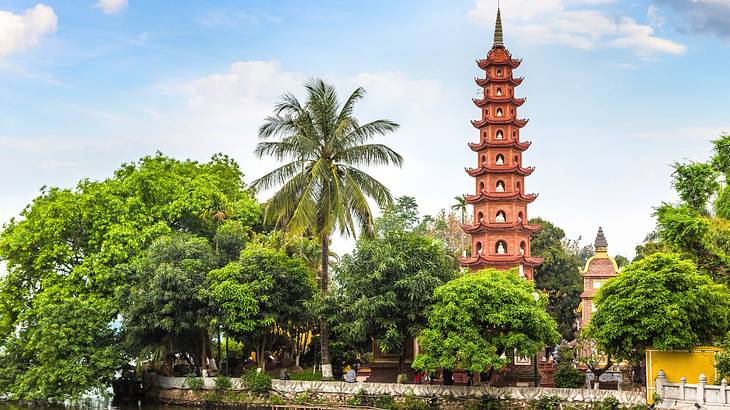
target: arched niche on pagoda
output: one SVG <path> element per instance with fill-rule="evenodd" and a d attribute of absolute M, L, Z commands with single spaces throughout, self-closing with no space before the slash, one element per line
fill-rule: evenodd
<path fill-rule="evenodd" d="M 495 222 L 500 223 L 505 223 L 506 221 L 506 214 L 503 210 L 499 210 L 496 215 L 495 220 Z"/>
<path fill-rule="evenodd" d="M 504 138 L 504 132 L 501 130 L 497 130 L 497 131 L 495 135 L 495 139 L 499 140 L 503 140 Z"/>
<path fill-rule="evenodd" d="M 497 154 L 495 160 L 495 164 L 498 165 L 504 165 L 505 163 L 505 158 L 503 154 Z"/>
<path fill-rule="evenodd" d="M 508 251 L 507 246 L 507 242 L 503 240 L 498 240 L 495 244 L 495 254 L 499 255 L 503 255 L 507 254 Z"/>
<path fill-rule="evenodd" d="M 500 193 L 505 192 L 506 192 L 506 188 L 505 183 L 503 180 L 498 180 L 495 185 L 495 191 Z"/>

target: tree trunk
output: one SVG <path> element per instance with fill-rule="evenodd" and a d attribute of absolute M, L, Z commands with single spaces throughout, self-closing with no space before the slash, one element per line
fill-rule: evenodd
<path fill-rule="evenodd" d="M 320 318 L 320 333 L 321 351 L 322 373 L 322 379 L 327 380 L 333 379 L 332 365 L 330 364 L 329 349 L 329 329 L 325 318 Z M 328 264 L 329 260 L 329 237 L 326 233 L 322 235 L 321 258 L 320 292 L 322 297 L 326 295 L 328 287 L 329 275 L 329 268 Z"/>
<path fill-rule="evenodd" d="M 203 369 L 207 369 L 207 353 L 208 335 L 208 331 L 206 330 L 202 333 L 201 338 L 201 365 L 200 367 L 201 371 L 201 375 L 203 370 Z"/>
<path fill-rule="evenodd" d="M 406 375 L 405 360 L 406 352 L 406 348 L 404 343 L 401 347 L 399 355 L 398 371 L 398 375 L 396 379 L 396 383 L 401 383 L 401 379 L 403 379 L 405 384 L 407 382 L 404 376 Z"/>

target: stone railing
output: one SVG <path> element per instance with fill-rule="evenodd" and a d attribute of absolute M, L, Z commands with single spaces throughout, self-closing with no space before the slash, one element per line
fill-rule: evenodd
<path fill-rule="evenodd" d="M 620 391 L 550 388 L 506 387 L 501 388 L 481 386 L 452 386 L 417 384 L 363 383 L 356 383 L 312 381 L 272 380 L 272 387 L 275 391 L 285 394 L 296 394 L 304 392 L 314 392 L 323 394 L 354 395 L 363 392 L 368 395 L 379 395 L 402 396 L 411 395 L 428 398 L 435 397 L 463 399 L 477 399 L 483 397 L 491 397 L 524 401 L 535 400 L 543 396 L 559 396 L 563 402 L 582 402 L 587 403 L 598 402 L 612 396 L 624 405 L 645 404 L 644 393 L 636 391 Z M 163 389 L 176 389 L 187 390 L 184 377 L 173 377 L 155 376 L 146 378 L 146 382 L 154 384 Z M 241 391 L 245 388 L 240 378 L 231 378 L 232 389 Z M 207 377 L 203 379 L 205 389 L 215 389 L 215 379 Z"/>
<path fill-rule="evenodd" d="M 660 370 L 656 381 L 656 392 L 661 399 L 660 408 L 670 408 L 691 407 L 704 408 L 712 410 L 730 409 L 730 389 L 728 389 L 727 382 L 723 379 L 720 385 L 708 385 L 706 376 L 701 373 L 697 384 L 687 384 L 687 379 L 682 377 L 680 383 L 669 383 L 663 370 Z"/>

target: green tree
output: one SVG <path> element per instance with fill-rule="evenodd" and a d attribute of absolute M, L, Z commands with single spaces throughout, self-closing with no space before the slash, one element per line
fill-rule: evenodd
<path fill-rule="evenodd" d="M 427 324 L 426 314 L 432 302 L 433 290 L 455 277 L 456 268 L 443 246 L 436 241 L 421 234 L 402 229 L 380 232 L 375 239 L 360 239 L 352 255 L 345 255 L 335 277 L 340 296 L 343 301 L 340 314 L 336 318 L 335 332 L 355 345 L 371 336 L 384 352 L 399 354 L 399 373 L 405 373 L 406 346 Z"/>
<path fill-rule="evenodd" d="M 622 255 L 616 255 L 614 258 L 619 269 L 620 269 L 629 264 L 630 263 L 629 259 Z"/>
<path fill-rule="evenodd" d="M 273 249 L 254 242 L 241 252 L 240 259 L 221 268 L 210 272 L 208 276 L 213 299 L 219 307 L 221 313 L 223 326 L 226 333 L 240 340 L 249 340 L 256 350 L 259 367 L 265 367 L 265 352 L 270 351 L 275 334 L 299 333 L 308 322 L 308 308 L 316 288 L 310 272 L 303 260 L 289 256 L 282 250 Z"/>
<path fill-rule="evenodd" d="M 488 269 L 479 272 L 462 276 L 436 289 L 434 296 L 435 301 L 428 317 L 428 327 L 422 331 L 418 339 L 421 350 L 413 364 L 414 368 L 433 371 L 439 368 L 452 369 L 457 368 L 477 372 L 484 372 L 491 369 L 500 369 L 509 362 L 501 355 L 531 357 L 546 346 L 557 343 L 560 337 L 554 321 L 544 309 L 548 299 L 536 292 L 533 284 L 518 277 L 516 272 Z"/>
<path fill-rule="evenodd" d="M 558 330 L 566 340 L 572 340 L 575 336 L 574 327 L 576 316 L 575 311 L 580 303 L 580 295 L 583 289 L 583 282 L 580 273 L 581 266 L 579 258 L 572 250 L 563 230 L 550 222 L 539 218 L 533 218 L 528 222 L 542 226 L 541 230 L 533 235 L 531 242 L 532 254 L 541 256 L 545 259 L 542 264 L 534 270 L 535 283 L 536 287 L 546 293 L 548 297 L 547 310 L 558 325 Z"/>
<path fill-rule="evenodd" d="M 119 290 L 126 341 L 130 352 L 141 359 L 159 359 L 170 353 L 181 354 L 200 372 L 210 355 L 208 330 L 215 311 L 207 292 L 206 274 L 216 266 L 216 255 L 206 239 L 186 234 L 178 234 L 156 240 L 142 258 L 132 266 L 119 269 L 132 271 L 135 285 Z"/>
<path fill-rule="evenodd" d="M 77 295 L 62 287 L 50 286 L 34 299 L 34 308 L 22 312 L 19 319 L 23 326 L 6 339 L 0 352 L 0 389 L 8 399 L 60 403 L 66 400 L 74 400 L 89 392 L 104 394 L 114 377 L 117 369 L 127 360 L 119 342 L 118 331 L 112 326 L 116 307 L 108 300 L 86 295 Z"/>
<path fill-rule="evenodd" d="M 608 281 L 601 287 L 595 300 L 597 310 L 593 315 L 586 334 L 597 342 L 598 348 L 618 360 L 640 360 L 646 347 L 663 350 L 690 350 L 697 344 L 710 342 L 723 335 L 730 329 L 730 292 L 726 286 L 713 283 L 710 277 L 699 272 L 693 262 L 681 259 L 679 255 L 658 253 L 649 256 L 624 268 L 620 275 Z"/>
<path fill-rule="evenodd" d="M 712 195 L 716 193 L 720 186 L 717 180 L 718 173 L 711 164 L 692 162 L 688 164 L 675 163 L 673 166 L 672 181 L 672 185 L 676 190 L 682 200 L 696 211 L 704 214 L 708 214 L 707 206 Z"/>
<path fill-rule="evenodd" d="M 121 166 L 111 177 L 100 181 L 82 180 L 72 189 L 42 188 L 39 196 L 23 210 L 20 216 L 5 224 L 0 235 L 0 261 L 5 263 L 7 273 L 0 280 L 0 350 L 36 351 L 29 338 L 16 337 L 15 330 L 22 327 L 28 334 L 45 331 L 42 321 L 31 321 L 43 306 L 52 306 L 39 301 L 51 299 L 45 293 L 50 291 L 75 296 L 81 305 L 103 306 L 93 323 L 109 323 L 120 313 L 120 307 L 114 297 L 122 287 L 139 284 L 133 269 L 123 269 L 143 254 L 155 239 L 176 232 L 189 232 L 212 241 L 219 223 L 205 212 L 223 201 L 231 206 L 226 221 L 236 221 L 246 227 L 257 225 L 260 219 L 259 206 L 244 184 L 240 169 L 234 161 L 223 155 L 216 155 L 209 162 L 181 161 L 158 154 Z M 89 366 L 84 371 L 96 372 L 96 377 L 58 378 L 55 383 L 57 392 L 80 391 L 98 386 L 97 381 L 108 382 L 107 367 L 101 364 L 97 367 Z M 27 374 L 54 374 L 56 362 L 35 358 L 29 361 Z M 93 347 L 102 355 L 120 349 L 118 338 L 98 337 Z M 67 349 L 82 351 L 87 348 L 82 337 L 67 339 Z M 33 390 L 30 379 L 18 379 L 21 383 L 13 385 L 12 392 L 27 392 Z M 47 397 L 59 397 L 49 392 Z M 80 331 L 81 336 L 91 331 Z M 6 360 L 0 366 L 10 365 Z"/>
<path fill-rule="evenodd" d="M 451 210 L 460 214 L 461 218 L 461 223 L 464 224 L 466 223 L 466 219 L 468 207 L 465 197 L 461 196 L 454 197 L 455 203 L 451 206 Z"/>
<path fill-rule="evenodd" d="M 257 145 L 255 152 L 258 157 L 271 156 L 278 160 L 291 161 L 253 182 L 256 188 L 265 190 L 281 185 L 280 189 L 266 202 L 266 216 L 295 234 L 307 231 L 317 236 L 321 243 L 320 292 L 326 294 L 329 282 L 329 247 L 332 234 L 338 231 L 344 235 L 355 235 L 358 229 L 366 235 L 373 231 L 373 218 L 368 199 L 372 199 L 380 207 L 393 201 L 389 189 L 359 168 L 363 166 L 394 165 L 401 166 L 402 157 L 385 145 L 368 143 L 373 137 L 393 132 L 399 127 L 396 123 L 386 120 L 377 120 L 362 125 L 353 115 L 355 103 L 363 98 L 365 91 L 361 88 L 356 89 L 342 105 L 339 101 L 334 87 L 318 79 L 305 84 L 308 100 L 303 104 L 291 94 L 286 94 L 259 130 L 259 137 L 264 140 Z M 329 359 L 329 329 L 323 319 L 320 324 L 320 334 L 323 374 L 326 379 L 332 377 Z"/>

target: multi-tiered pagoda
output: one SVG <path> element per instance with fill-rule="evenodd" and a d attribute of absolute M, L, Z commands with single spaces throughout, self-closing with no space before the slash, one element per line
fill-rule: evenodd
<path fill-rule="evenodd" d="M 520 274 L 529 280 L 533 280 L 533 269 L 542 262 L 542 258 L 531 256 L 530 247 L 531 235 L 541 228 L 537 225 L 528 224 L 527 206 L 537 198 L 537 194 L 525 194 L 525 177 L 531 175 L 535 168 L 522 166 L 522 156 L 531 144 L 520 140 L 520 131 L 529 120 L 517 118 L 518 108 L 524 104 L 526 98 L 516 98 L 514 90 L 524 79 L 514 77 L 513 72 L 520 64 L 522 60 L 514 59 L 504 45 L 500 10 L 498 8 L 493 47 L 485 59 L 477 61 L 479 68 L 485 71 L 485 77 L 476 79 L 476 83 L 483 89 L 483 98 L 473 100 L 481 112 L 481 119 L 472 121 L 473 126 L 479 130 L 479 143 L 469 143 L 470 148 L 477 154 L 477 168 L 466 168 L 467 173 L 475 179 L 476 195 L 465 195 L 466 201 L 474 206 L 474 219 L 472 224 L 466 224 L 461 228 L 472 237 L 471 256 L 463 259 L 462 264 L 474 270 L 490 267 L 501 269 L 519 268 Z"/>

